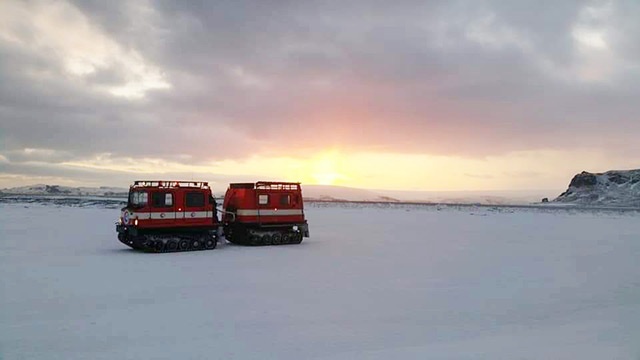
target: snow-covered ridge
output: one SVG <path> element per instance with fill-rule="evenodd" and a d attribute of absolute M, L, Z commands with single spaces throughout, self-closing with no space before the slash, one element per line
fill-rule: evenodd
<path fill-rule="evenodd" d="M 535 191 L 403 191 L 362 189 L 342 186 L 318 185 L 311 185 L 303 184 L 303 196 L 306 201 L 347 202 L 364 202 L 397 203 L 403 202 L 418 203 L 478 204 L 487 205 L 524 205 L 534 203 L 549 193 L 541 190 Z M 56 185 L 37 184 L 33 185 L 4 189 L 0 189 L 0 196 L 45 197 L 101 197 L 126 199 L 129 190 L 124 188 L 104 186 L 100 187 L 72 187 Z M 226 187 L 213 187 L 215 197 L 223 198 Z"/>
<path fill-rule="evenodd" d="M 128 194 L 128 189 L 123 188 L 102 186 L 100 187 L 72 187 L 56 185 L 37 184 L 33 185 L 4 189 L 0 190 L 0 195 L 38 195 L 67 196 L 78 196 L 121 197 L 126 198 Z"/>
<path fill-rule="evenodd" d="M 522 205 L 535 203 L 548 194 L 548 190 L 510 191 L 506 190 L 484 191 L 405 191 L 383 190 L 371 190 L 337 186 L 315 185 L 303 185 L 303 196 L 306 200 L 327 201 L 333 201 L 338 202 L 345 201 L 368 202 L 395 203 L 403 202 L 418 203 L 476 204 L 489 205 Z"/>
<path fill-rule="evenodd" d="M 574 176 L 571 181 L 567 190 L 556 198 L 553 202 L 570 203 L 585 205 L 611 206 L 640 207 L 640 169 L 634 170 L 614 170 L 601 173 L 592 173 L 584 171 Z"/>
<path fill-rule="evenodd" d="M 338 202 L 345 201 L 360 201 L 383 202 L 396 202 L 401 201 L 395 198 L 385 196 L 375 191 L 348 187 L 323 185 L 303 185 L 303 196 L 305 200 L 328 201 L 334 201 Z"/>

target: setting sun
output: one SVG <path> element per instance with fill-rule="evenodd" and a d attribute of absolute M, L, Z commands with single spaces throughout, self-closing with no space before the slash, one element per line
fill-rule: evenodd
<path fill-rule="evenodd" d="M 336 180 L 340 178 L 340 175 L 335 173 L 317 173 L 312 175 L 314 179 L 316 184 L 321 185 L 334 185 L 336 181 Z"/>
<path fill-rule="evenodd" d="M 311 176 L 311 182 L 321 185 L 335 185 L 338 181 L 347 178 L 340 170 L 340 158 L 339 153 L 335 151 L 331 151 L 323 154 L 316 159 L 312 161 L 312 166 L 310 170 Z"/>

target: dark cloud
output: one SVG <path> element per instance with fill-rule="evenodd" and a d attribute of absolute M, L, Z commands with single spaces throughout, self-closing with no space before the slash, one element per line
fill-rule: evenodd
<path fill-rule="evenodd" d="M 57 162 L 87 158 L 106 152 L 111 156 L 168 158 L 182 154 L 191 155 L 191 162 L 240 158 L 259 152 L 298 155 L 334 146 L 347 150 L 372 150 L 456 155 L 478 157 L 520 150 L 588 148 L 619 152 L 636 151 L 640 125 L 636 97 L 640 90 L 640 5 L 632 1 L 613 2 L 555 1 L 528 2 L 500 1 L 348 1 L 306 1 L 129 2 L 79 1 L 60 7 L 86 18 L 94 38 L 84 40 L 105 45 L 103 54 L 83 42 L 66 48 L 17 44 L 11 37 L 37 42 L 38 30 L 50 25 L 29 26 L 39 18 L 26 18 L 0 38 L 0 153 L 12 163 L 28 161 L 23 149 L 48 149 L 57 155 L 45 161 Z M 81 50 L 88 47 L 80 65 L 90 64 L 90 74 L 70 74 L 65 49 Z M 130 83 L 145 87 L 142 98 L 116 97 L 118 86 Z M 155 75 L 170 85 L 169 90 L 144 82 Z M 81 27 L 81 22 L 70 21 L 67 25 Z"/>
<path fill-rule="evenodd" d="M 216 193 L 224 192 L 229 183 L 238 182 L 249 182 L 256 181 L 255 175 L 242 175 L 244 174 L 229 175 L 210 173 L 205 174 L 201 173 L 196 174 L 189 172 L 181 172 L 177 171 L 169 172 L 148 172 L 143 174 L 127 172 L 100 169 L 80 168 L 68 166 L 63 166 L 41 162 L 42 163 L 18 163 L 1 166 L 0 181 L 5 177 L 9 177 L 39 179 L 47 179 L 55 181 L 66 180 L 72 179 L 76 184 L 86 184 L 94 186 L 100 186 L 107 184 L 114 186 L 126 187 L 132 183 L 132 179 L 170 179 L 199 180 L 206 179 L 211 185 Z M 259 180 L 272 181 L 280 180 L 268 177 L 263 177 Z"/>

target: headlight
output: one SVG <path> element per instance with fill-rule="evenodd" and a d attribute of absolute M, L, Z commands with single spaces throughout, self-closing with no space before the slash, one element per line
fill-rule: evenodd
<path fill-rule="evenodd" d="M 135 219 L 134 221 L 134 225 L 137 226 L 138 224 L 138 219 Z"/>

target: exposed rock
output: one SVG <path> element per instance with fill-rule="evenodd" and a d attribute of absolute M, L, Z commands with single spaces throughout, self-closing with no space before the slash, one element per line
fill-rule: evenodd
<path fill-rule="evenodd" d="M 577 187 L 592 186 L 597 184 L 597 179 L 595 174 L 589 173 L 585 171 L 582 172 L 582 173 L 575 175 L 571 181 L 569 186 L 579 188 Z"/>
<path fill-rule="evenodd" d="M 623 206 L 640 207 L 640 170 L 614 171 L 616 170 L 603 173 L 591 173 L 584 171 L 574 176 L 571 181 L 568 189 L 553 200 L 554 202 L 573 203 L 585 205 L 610 206 Z"/>
<path fill-rule="evenodd" d="M 58 185 L 50 185 L 52 186 L 46 185 L 45 190 L 45 192 L 54 194 L 56 193 L 60 193 L 60 190 Z"/>
<path fill-rule="evenodd" d="M 548 203 L 549 201 L 550 200 L 546 197 L 544 198 L 543 198 L 541 202 L 544 203 Z"/>
<path fill-rule="evenodd" d="M 608 180 L 611 182 L 618 184 L 623 184 L 629 181 L 630 177 L 626 174 L 616 173 L 611 173 L 613 174 L 608 174 Z"/>

